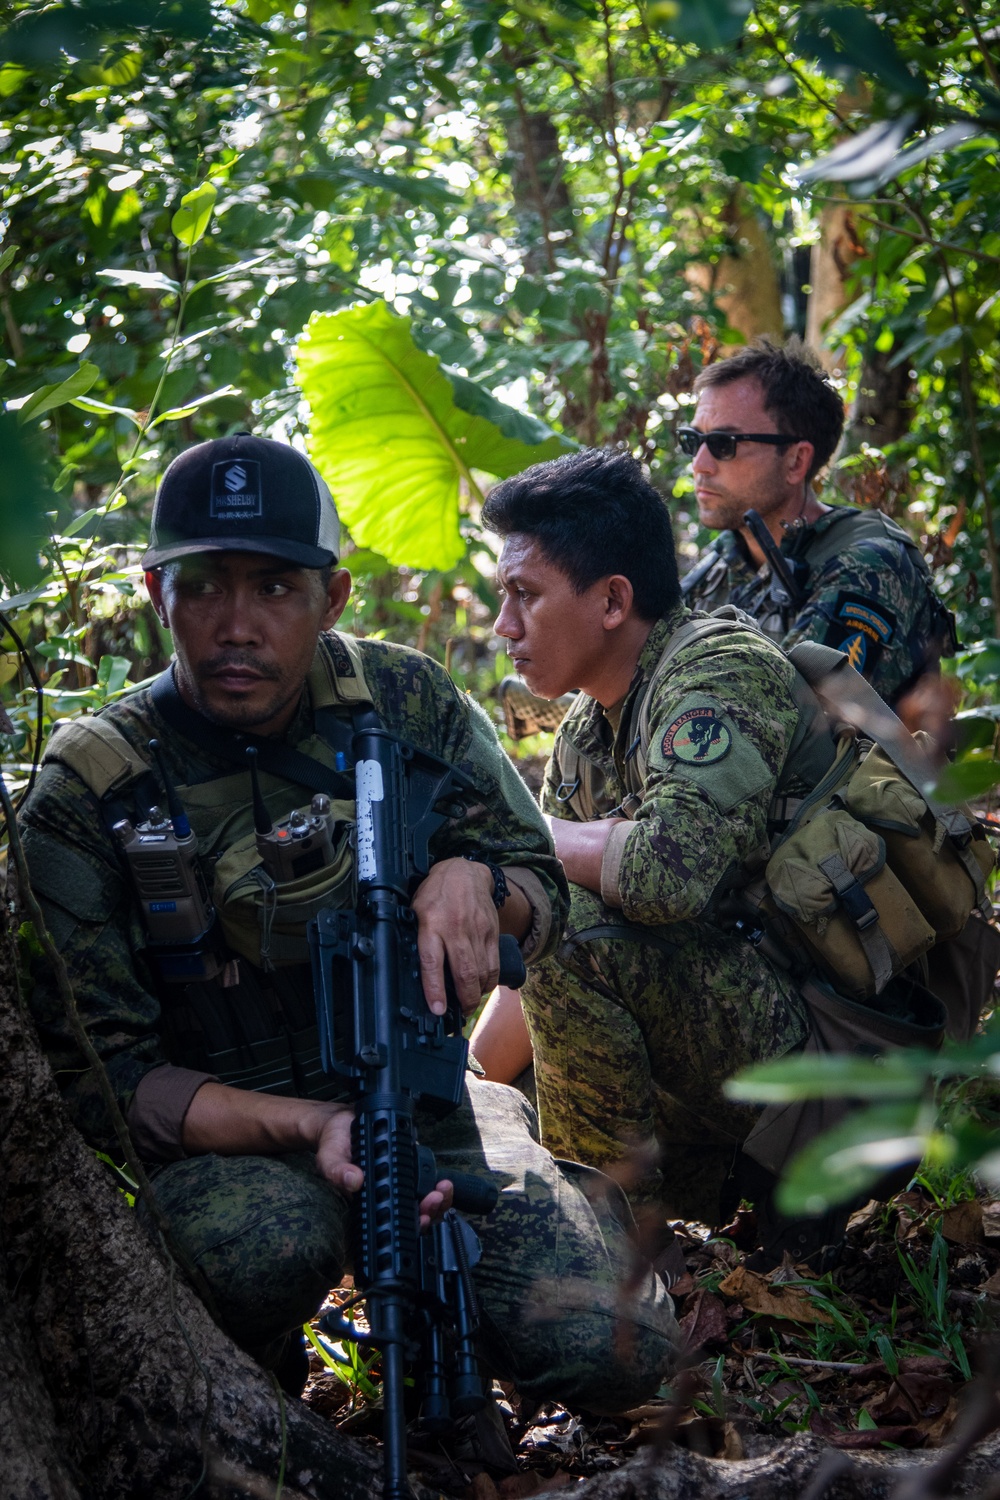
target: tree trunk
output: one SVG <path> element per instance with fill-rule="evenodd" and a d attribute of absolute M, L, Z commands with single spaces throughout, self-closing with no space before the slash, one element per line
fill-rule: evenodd
<path fill-rule="evenodd" d="M 156 1500 L 189 1495 L 205 1468 L 204 1495 L 273 1494 L 282 1463 L 281 1408 L 272 1380 L 219 1330 L 176 1271 L 152 1247 L 125 1200 L 69 1122 L 30 1022 L 18 1005 L 11 940 L 0 937 L 0 1257 L 4 1271 L 0 1351 L 0 1488 L 5 1500 Z M 294 1400 L 285 1407 L 285 1498 L 371 1500 L 381 1489 L 379 1459 Z"/>
<path fill-rule="evenodd" d="M 859 378 L 856 399 L 849 423 L 848 446 L 854 449 L 864 442 L 879 449 L 899 440 L 908 430 L 912 419 L 912 406 L 909 400 L 912 383 L 909 362 L 904 360 L 889 369 L 892 354 L 869 348 Z"/>
<path fill-rule="evenodd" d="M 573 216 L 565 177 L 557 127 L 548 112 L 527 110 L 519 88 L 516 95 L 517 112 L 509 115 L 505 124 L 514 211 L 520 227 L 524 246 L 524 268 L 529 275 L 541 275 L 555 268 L 553 233 L 561 240 L 572 238 Z"/>
<path fill-rule="evenodd" d="M 613 1473 L 599 1475 L 573 1491 L 574 1500 L 929 1500 L 940 1495 L 977 1495 L 995 1479 L 1000 1463 L 1000 1441 L 995 1437 L 982 1444 L 943 1488 L 933 1484 L 931 1472 L 942 1464 L 944 1453 L 847 1453 L 831 1448 L 813 1436 L 799 1435 L 782 1441 L 763 1456 L 734 1461 L 707 1458 L 673 1446 L 657 1451 L 654 1447 Z"/>
<path fill-rule="evenodd" d="M 828 330 L 847 302 L 846 278 L 851 265 L 863 252 L 863 247 L 859 244 L 850 205 L 840 202 L 830 202 L 822 209 L 820 219 L 820 237 L 810 250 L 810 292 L 807 310 L 805 340 L 818 354 L 826 368 L 831 371 L 842 364 L 840 348 L 828 341 Z"/>
<path fill-rule="evenodd" d="M 779 277 L 772 246 L 753 205 L 748 203 L 741 189 L 736 189 L 722 214 L 732 251 L 713 264 L 696 263 L 688 267 L 685 274 L 690 282 L 712 296 L 731 327 L 742 335 L 747 342 L 762 334 L 782 336 L 784 328 Z"/>

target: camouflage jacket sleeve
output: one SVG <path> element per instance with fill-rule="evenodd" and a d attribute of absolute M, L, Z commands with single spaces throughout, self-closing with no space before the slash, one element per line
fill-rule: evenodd
<path fill-rule="evenodd" d="M 925 668 L 931 623 L 928 580 L 919 572 L 904 546 L 888 538 L 863 540 L 828 562 L 811 585 L 812 593 L 781 643 L 786 651 L 802 640 L 815 640 L 844 651 L 884 698 L 891 700 Z"/>
<path fill-rule="evenodd" d="M 647 772 L 642 803 L 634 821 L 616 824 L 603 857 L 601 894 L 607 904 L 621 908 L 629 921 L 659 925 L 704 914 L 724 877 L 766 845 L 766 815 L 799 718 L 791 690 L 794 671 L 771 644 L 741 633 L 680 651 L 671 670 L 656 686 L 651 706 Z"/>
<path fill-rule="evenodd" d="M 160 1009 L 140 952 L 144 937 L 108 835 L 103 827 L 97 800 L 72 771 L 58 764 L 43 766 L 35 789 L 19 820 L 33 886 L 53 938 L 69 969 L 80 1017 L 107 1072 L 119 1106 L 126 1115 L 142 1076 L 167 1060 L 158 1036 Z M 77 1048 L 53 974 L 37 960 L 30 1004 L 41 1040 L 75 1124 L 90 1143 L 120 1159 L 120 1151 L 96 1080 Z"/>

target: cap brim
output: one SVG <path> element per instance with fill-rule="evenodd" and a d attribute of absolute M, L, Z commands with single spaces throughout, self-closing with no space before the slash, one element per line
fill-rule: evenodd
<path fill-rule="evenodd" d="M 209 538 L 189 539 L 172 544 L 166 544 L 148 549 L 141 558 L 140 565 L 146 571 L 181 558 L 208 552 L 246 552 L 277 558 L 302 567 L 318 568 L 337 563 L 339 559 L 337 553 L 329 549 L 320 548 L 278 537 L 242 537 L 222 538 L 215 536 Z"/>

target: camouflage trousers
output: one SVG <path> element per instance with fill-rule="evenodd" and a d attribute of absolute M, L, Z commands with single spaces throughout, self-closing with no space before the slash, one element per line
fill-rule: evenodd
<path fill-rule="evenodd" d="M 792 980 L 772 968 L 749 944 L 700 923 L 682 922 L 652 929 L 629 923 L 592 892 L 571 884 L 572 906 L 562 943 L 556 954 L 530 970 L 521 998 L 534 1050 L 537 1095 L 543 1142 L 553 1153 L 612 1171 L 627 1187 L 635 1210 L 657 1207 L 668 1216 L 718 1223 L 719 1194 L 743 1140 L 757 1118 L 757 1109 L 725 1099 L 722 1082 L 745 1066 L 801 1046 L 809 1030 L 805 1011 Z"/>
<path fill-rule="evenodd" d="M 420 1140 L 434 1151 L 441 1177 L 460 1171 L 491 1179 L 501 1192 L 498 1205 L 489 1216 L 471 1219 L 482 1243 L 483 1257 L 473 1273 L 480 1305 L 481 1355 L 491 1373 L 513 1381 L 525 1397 L 556 1399 L 599 1411 L 625 1410 L 653 1393 L 673 1363 L 677 1333 L 672 1304 L 660 1281 L 637 1257 L 630 1209 L 618 1186 L 600 1174 L 575 1163 L 558 1164 L 538 1143 L 534 1113 L 517 1091 L 469 1077 L 466 1103 L 445 1119 L 421 1128 Z M 227 1157 L 206 1154 L 163 1166 L 154 1177 L 154 1191 L 182 1254 L 206 1280 L 219 1321 L 232 1338 L 264 1362 L 273 1365 L 286 1335 L 313 1316 L 349 1262 L 349 1216 L 345 1199 L 317 1174 L 311 1155 Z"/>

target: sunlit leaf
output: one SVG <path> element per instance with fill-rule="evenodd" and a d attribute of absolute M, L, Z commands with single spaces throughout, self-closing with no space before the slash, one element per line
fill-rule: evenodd
<path fill-rule="evenodd" d="M 17 414 L 20 424 L 40 416 L 85 394 L 100 376 L 99 367 L 91 362 L 84 362 L 64 381 L 44 386 L 35 391 L 19 409 Z"/>
<path fill-rule="evenodd" d="M 116 694 L 121 691 L 124 687 L 131 669 L 131 662 L 125 657 L 110 655 L 103 655 L 100 659 L 97 671 L 97 682 L 104 690 L 106 695 Z"/>
<path fill-rule="evenodd" d="M 159 272 L 148 272 L 111 268 L 105 268 L 94 273 L 100 278 L 115 286 L 133 286 L 143 290 L 156 290 L 175 293 L 180 291 L 180 284 Z"/>
<path fill-rule="evenodd" d="M 811 1141 L 795 1158 L 782 1179 L 777 1192 L 777 1205 L 782 1212 L 791 1216 L 820 1215 L 830 1207 L 842 1203 L 873 1187 L 886 1172 L 903 1164 L 919 1162 L 932 1140 L 932 1128 L 916 1103 L 882 1104 L 852 1113 L 838 1125 Z"/>
<path fill-rule="evenodd" d="M 4 249 L 0 254 L 0 273 L 7 269 L 13 261 L 17 253 L 18 246 L 11 244 Z"/>
<path fill-rule="evenodd" d="M 843 142 L 826 156 L 796 170 L 799 181 L 805 183 L 820 181 L 857 181 L 877 178 L 886 169 L 896 156 L 917 118 L 914 113 L 908 112 L 896 118 L 878 121 L 859 134 Z"/>
<path fill-rule="evenodd" d="M 136 426 L 141 425 L 137 413 L 129 408 L 107 404 L 89 396 L 75 398 L 72 402 L 73 405 L 83 410 L 96 414 L 104 415 L 106 414 L 122 416 L 128 419 Z"/>
<path fill-rule="evenodd" d="M 311 410 L 309 450 L 331 488 L 343 519 L 355 540 L 394 562 L 420 568 L 444 569 L 455 565 L 464 550 L 459 524 L 460 488 L 476 493 L 473 469 L 502 477 L 565 451 L 568 443 L 540 426 L 533 428 L 545 440 L 530 444 L 506 434 L 495 420 L 461 409 L 453 386 L 436 358 L 418 349 L 412 338 L 409 318 L 397 316 L 382 301 L 333 313 L 313 315 L 299 344 L 297 358 L 299 382 Z M 471 404 L 472 398 L 466 382 L 460 399 Z"/>
<path fill-rule="evenodd" d="M 189 401 L 182 406 L 168 409 L 159 415 L 150 425 L 150 429 L 154 428 L 164 422 L 178 420 L 190 415 L 201 407 L 222 398 L 241 394 L 241 389 L 228 385 Z"/>
<path fill-rule="evenodd" d="M 203 278 L 193 283 L 190 287 L 191 294 L 205 287 L 224 283 L 239 275 L 255 270 L 273 258 L 273 251 L 269 250 L 253 258 L 238 262 L 211 276 Z M 206 330 L 202 330 L 188 339 L 205 338 Z"/>
<path fill-rule="evenodd" d="M 763 1063 L 739 1073 L 725 1084 L 725 1093 L 732 1098 L 747 1101 L 775 1103 L 801 1099 L 850 1097 L 865 1098 L 911 1098 L 919 1092 L 935 1063 L 935 1055 L 909 1049 L 890 1052 L 876 1058 L 844 1054 L 797 1053 Z"/>
<path fill-rule="evenodd" d="M 212 182 L 206 181 L 182 197 L 180 206 L 171 218 L 171 229 L 176 238 L 185 246 L 192 247 L 202 239 L 209 225 L 219 192 Z"/>
<path fill-rule="evenodd" d="M 79 516 L 66 528 L 65 533 L 66 537 L 73 537 L 78 535 L 86 526 L 91 520 L 100 514 L 99 508 L 92 508 L 85 511 Z"/>

